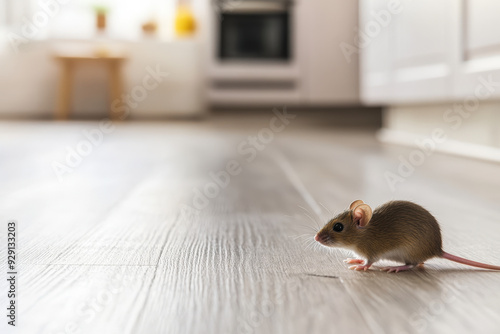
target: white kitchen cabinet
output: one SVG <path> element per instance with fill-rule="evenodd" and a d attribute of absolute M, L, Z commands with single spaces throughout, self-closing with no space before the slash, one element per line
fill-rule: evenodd
<path fill-rule="evenodd" d="M 423 100 L 438 100 L 450 98 L 452 91 L 451 87 L 454 61 L 454 43 L 455 23 L 454 18 L 460 3 L 455 0 L 422 0 L 416 1 L 406 0 L 401 2 L 402 8 L 399 14 L 394 15 L 393 24 L 389 26 L 389 31 L 391 44 L 389 50 L 393 53 L 392 64 L 392 90 L 395 98 L 402 102 Z"/>
<path fill-rule="evenodd" d="M 436 146 L 436 150 L 483 159 L 498 161 L 500 143 L 499 110 L 500 86 L 500 36 L 497 31 L 500 20 L 500 2 L 493 0 L 443 0 L 437 1 L 427 0 L 401 1 L 402 11 L 393 15 L 391 23 L 380 29 L 380 33 L 372 38 L 371 43 L 361 51 L 361 99 L 367 104 L 383 105 L 387 107 L 384 116 L 384 127 L 379 137 L 383 141 L 400 144 L 409 145 L 429 136 L 436 129 L 444 129 L 447 140 Z M 373 1 L 365 0 L 361 2 L 360 18 L 363 28 L 372 23 L 382 3 L 386 6 L 390 1 Z"/>
<path fill-rule="evenodd" d="M 468 0 L 462 8 L 463 10 L 461 14 L 464 22 L 463 33 L 463 40 L 462 49 L 460 53 L 461 60 L 455 70 L 454 91 L 456 98 L 464 98 L 470 96 L 474 96 L 476 87 L 481 86 L 482 79 L 498 82 L 500 82 L 500 36 L 498 33 L 498 25 L 500 21 L 500 2 L 491 0 Z M 489 91 L 491 97 L 500 96 L 500 88 L 496 86 L 496 89 Z"/>
<path fill-rule="evenodd" d="M 455 78 L 455 70 L 458 64 L 460 41 L 459 37 L 461 8 L 461 2 L 454 0 L 435 1 L 431 0 L 375 1 L 361 1 L 360 18 L 360 31 L 366 35 L 369 42 L 361 50 L 362 101 L 371 104 L 399 104 L 421 102 L 433 102 L 450 100 L 454 95 L 453 82 Z"/>

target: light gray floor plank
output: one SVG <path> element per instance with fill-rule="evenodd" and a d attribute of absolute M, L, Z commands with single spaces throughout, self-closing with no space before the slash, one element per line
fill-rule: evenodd
<path fill-rule="evenodd" d="M 430 260 L 426 269 L 392 275 L 373 270 L 366 273 L 348 271 L 342 262 L 348 252 L 321 248 L 311 242 L 315 229 L 358 197 L 374 206 L 395 198 L 414 200 L 431 210 L 442 223 L 445 250 L 479 261 L 499 264 L 500 210 L 500 166 L 433 153 L 407 180 L 391 192 L 383 173 L 397 169 L 400 155 L 407 156 L 411 149 L 378 145 L 372 130 L 343 130 L 298 120 L 276 136 L 250 163 L 236 148 L 268 124 L 270 116 L 246 120 L 193 122 L 121 124 L 60 184 L 50 167 L 53 160 L 63 160 L 66 146 L 74 146 L 83 138 L 81 130 L 94 128 L 96 123 L 46 123 L 0 122 L 1 158 L 0 220 L 16 219 L 19 223 L 20 290 L 19 333 L 217 333 L 496 333 L 500 322 L 500 273 L 477 270 L 442 260 Z M 243 170 L 201 210 L 182 210 L 193 201 L 193 188 L 201 188 L 211 181 L 209 173 L 221 171 L 232 158 L 240 162 Z M 4 267 L 6 252 L 2 246 L 0 258 Z M 7 287 L 2 280 L 1 292 Z"/>

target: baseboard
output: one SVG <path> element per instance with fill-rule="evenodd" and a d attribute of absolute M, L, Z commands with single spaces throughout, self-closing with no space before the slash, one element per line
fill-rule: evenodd
<path fill-rule="evenodd" d="M 477 159 L 498 163 L 500 163 L 500 148 L 491 146 L 468 143 L 450 139 L 446 139 L 446 141 L 436 145 L 435 151 L 443 153 Z M 384 143 L 404 146 L 417 147 L 416 140 L 420 139 L 424 136 L 407 132 L 392 130 L 384 128 L 377 132 L 377 137 L 380 142 Z"/>

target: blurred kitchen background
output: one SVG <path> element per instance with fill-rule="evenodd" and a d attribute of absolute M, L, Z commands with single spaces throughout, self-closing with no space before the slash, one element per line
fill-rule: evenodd
<path fill-rule="evenodd" d="M 131 111 L 131 118 L 201 115 L 219 107 L 264 107 L 285 105 L 330 107 L 341 106 L 356 106 L 360 104 L 357 53 L 346 59 L 338 46 L 341 42 L 353 42 L 358 18 L 358 5 L 356 1 L 330 1 L 322 0 L 306 1 L 240 0 L 230 1 L 208 0 L 106 0 L 40 0 L 0 0 L 0 25 L 2 29 L 1 54 L 1 91 L 0 116 L 31 117 L 51 117 L 57 106 L 62 65 L 54 58 L 70 54 L 77 57 L 119 54 L 125 57 L 121 68 L 124 93 L 131 92 L 134 86 L 141 85 L 148 66 L 168 73 L 168 77 Z M 107 91 L 107 73 L 104 64 L 78 62 L 72 71 L 71 117 L 106 116 L 102 113 L 110 103 Z"/>
<path fill-rule="evenodd" d="M 119 117 L 134 119 L 210 116 L 216 110 L 257 110 L 284 105 L 306 111 L 343 112 L 343 117 L 353 116 L 384 128 L 379 134 L 380 140 L 410 144 L 415 136 L 426 135 L 440 123 L 455 125 L 443 150 L 485 157 L 493 156 L 489 149 L 500 147 L 498 101 L 499 96 L 500 38 L 495 32 L 500 15 L 500 2 L 484 0 L 411 1 L 275 0 L 0 0 L 0 117 L 9 119 L 90 118 L 100 119 L 113 111 L 113 100 L 120 99 L 114 106 Z M 169 74 L 144 85 L 150 71 Z"/>
<path fill-rule="evenodd" d="M 337 251 L 322 253 L 314 239 L 317 229 L 357 198 L 375 207 L 392 199 L 412 200 L 429 209 L 440 221 L 446 251 L 481 262 L 499 264 L 500 176 L 500 0 L 0 0 L 0 240 L 7 240 L 7 222 L 18 221 L 17 244 L 19 268 L 18 327 L 9 332 L 7 321 L 0 322 L 0 333 L 288 333 L 497 333 L 499 322 L 498 276 L 432 260 L 425 270 L 391 276 L 347 271 Z M 11 248 L 1 246 L 0 263 L 11 264 Z M 0 292 L 8 291 L 6 278 L 0 280 Z"/>

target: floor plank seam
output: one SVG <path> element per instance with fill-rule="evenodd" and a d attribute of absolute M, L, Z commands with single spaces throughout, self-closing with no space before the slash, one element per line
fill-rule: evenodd
<path fill-rule="evenodd" d="M 314 212 L 318 215 L 320 215 L 322 211 L 316 200 L 315 200 L 311 194 L 304 185 L 304 184 L 300 178 L 297 174 L 288 160 L 282 153 L 275 151 L 271 156 L 279 167 L 284 173 L 286 177 L 299 194 Z"/>
<path fill-rule="evenodd" d="M 113 205 L 111 207 L 103 217 L 103 219 L 99 219 L 99 221 L 93 226 L 89 228 L 89 229 L 73 242 L 73 244 L 76 244 L 85 238 L 92 233 L 95 226 L 101 224 L 106 221 L 107 218 L 110 217 L 116 208 L 120 206 L 120 204 L 124 202 L 126 198 L 130 197 L 133 192 L 132 189 L 136 189 L 139 185 L 143 183 L 144 180 L 148 178 L 148 177 L 140 179 L 142 180 L 136 183 L 131 187 L 130 188 L 131 190 L 127 192 L 124 193 L 126 194 Z M 69 245 L 67 248 L 62 251 L 56 256 L 54 260 L 56 260 L 60 258 L 63 254 L 67 254 L 67 251 L 72 248 Z"/>
<path fill-rule="evenodd" d="M 179 220 L 177 220 L 169 229 L 168 233 L 167 233 L 157 260 L 153 274 L 146 292 L 147 297 L 148 296 L 151 290 L 157 275 L 158 269 L 160 266 L 160 261 L 163 257 L 164 252 L 166 248 L 167 244 L 166 239 L 167 241 L 175 226 L 177 224 Z M 138 326 L 139 326 L 139 321 L 143 313 L 139 312 L 136 317 L 132 329 L 131 333 L 140 333 Z M 144 310 L 147 302 L 147 298 L 144 298 L 144 300 L 140 309 Z M 134 299 L 134 304 L 137 297 L 137 295 Z"/>
<path fill-rule="evenodd" d="M 358 311 L 359 316 L 360 315 L 364 322 L 366 326 L 370 329 L 373 334 L 384 334 L 385 332 L 376 322 L 371 319 L 368 318 L 362 310 L 360 306 L 361 302 L 356 300 L 349 290 L 345 285 L 345 281 L 341 278 L 340 279 L 341 285 L 345 290 L 347 295 L 348 295 L 352 302 L 354 306 Z"/>

